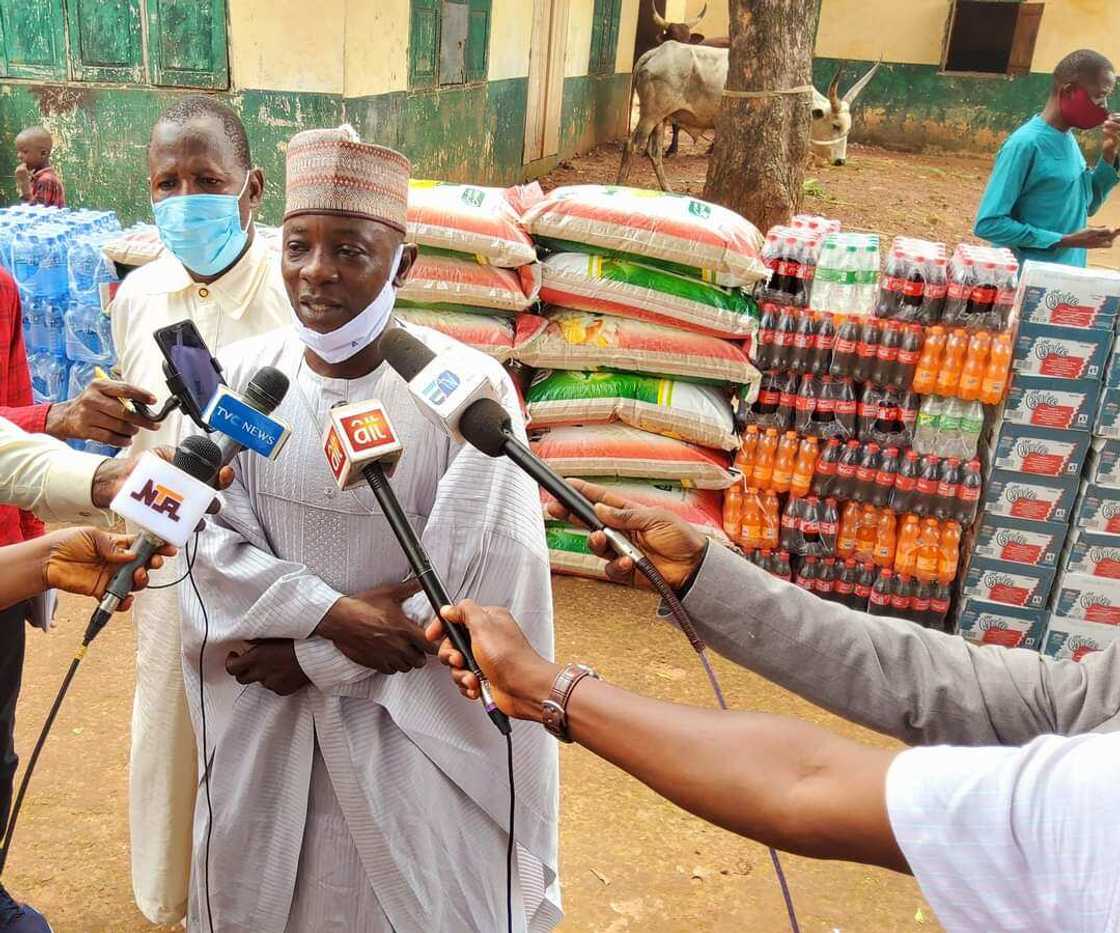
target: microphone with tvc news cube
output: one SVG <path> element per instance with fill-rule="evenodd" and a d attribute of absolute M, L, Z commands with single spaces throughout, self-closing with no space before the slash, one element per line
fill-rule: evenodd
<path fill-rule="evenodd" d="M 220 386 L 207 406 L 203 416 L 206 426 L 222 435 L 218 442 L 222 466 L 229 464 L 238 454 L 247 449 L 269 459 L 277 457 L 290 436 L 290 427 L 270 416 L 284 399 L 289 388 L 288 376 L 273 367 L 265 366 L 256 372 L 248 384 L 243 395 L 239 395 L 227 386 Z"/>
<path fill-rule="evenodd" d="M 110 504 L 113 512 L 143 529 L 136 546 L 136 557 L 116 571 L 88 626 L 84 644 L 89 645 L 131 591 L 135 571 L 146 565 L 156 551 L 166 544 L 183 547 L 205 514 L 215 494 L 212 484 L 221 466 L 221 452 L 214 442 L 203 436 L 187 437 L 176 451 L 170 463 L 150 451 L 143 455 Z"/>
<path fill-rule="evenodd" d="M 453 437 L 459 437 L 490 457 L 506 456 L 551 494 L 580 522 L 590 530 L 601 532 L 619 556 L 629 558 L 659 593 L 695 650 L 703 654 L 704 644 L 676 595 L 653 564 L 624 533 L 609 527 L 599 518 L 591 502 L 542 460 L 514 434 L 510 417 L 496 399 L 496 392 L 487 392 L 478 385 L 480 377 L 460 350 L 437 354 L 405 329 L 399 327 L 386 334 L 382 341 L 383 356 L 408 384 L 410 393 L 422 413 Z M 456 392 L 471 400 L 455 405 Z"/>
<path fill-rule="evenodd" d="M 452 601 L 389 483 L 389 476 L 403 452 L 403 447 L 382 404 L 378 400 L 338 405 L 329 411 L 329 421 L 323 436 L 323 448 L 330 468 L 340 489 L 351 489 L 366 481 L 372 490 L 436 616 Z M 449 638 L 479 680 L 482 699 L 487 715 L 503 734 L 510 735 L 510 719 L 496 706 L 489 686 L 471 651 L 469 633 L 462 625 L 444 622 Z"/>

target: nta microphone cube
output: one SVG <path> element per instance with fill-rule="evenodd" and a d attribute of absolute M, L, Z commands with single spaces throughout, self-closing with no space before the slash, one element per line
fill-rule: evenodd
<path fill-rule="evenodd" d="M 329 421 L 323 436 L 323 448 L 330 469 L 341 489 L 347 489 L 366 484 L 361 469 L 368 464 L 379 460 L 387 469 L 398 461 L 403 451 L 403 445 L 398 438 L 383 406 L 377 400 L 337 406 L 329 411 Z"/>
<path fill-rule="evenodd" d="M 498 387 L 491 382 L 488 376 L 478 370 L 478 365 L 471 355 L 453 349 L 436 355 L 409 383 L 409 389 L 420 410 L 426 418 L 459 443 L 464 440 L 458 429 L 459 421 L 467 408 L 483 397 L 500 402 Z"/>
<path fill-rule="evenodd" d="M 148 451 L 142 457 L 110 505 L 112 511 L 176 547 L 183 547 L 193 533 L 215 496 L 215 490 L 154 454 Z"/>

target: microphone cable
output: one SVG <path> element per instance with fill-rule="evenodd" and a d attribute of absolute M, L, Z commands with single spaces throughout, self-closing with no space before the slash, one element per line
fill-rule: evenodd
<path fill-rule="evenodd" d="M 9 818 L 0 852 L 0 877 L 3 874 L 23 802 L 38 761 L 57 716 L 73 681 L 81 662 L 84 658 L 92 641 L 101 630 L 101 626 L 97 626 L 91 621 L 80 645 L 71 661 L 70 665 L 49 711 L 27 764 Z M 177 585 L 190 574 L 193 567 L 193 559 L 188 550 L 188 567 L 185 574 L 172 583 L 148 587 L 153 590 L 170 588 Z M 197 552 L 197 531 L 195 535 Z"/>
<path fill-rule="evenodd" d="M 643 555 L 640 560 L 635 561 L 636 569 L 647 579 L 663 601 L 673 619 L 686 637 L 697 654 L 710 683 L 719 708 L 725 711 L 729 709 L 718 677 L 709 657 L 706 645 L 696 630 L 691 619 L 676 593 L 660 573 L 650 559 Z M 777 850 L 770 846 L 768 850 L 785 904 L 787 915 L 792 933 L 800 933 L 800 928 L 787 879 Z"/>

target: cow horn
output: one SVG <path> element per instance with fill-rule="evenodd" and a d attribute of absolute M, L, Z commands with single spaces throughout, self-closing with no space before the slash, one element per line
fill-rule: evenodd
<path fill-rule="evenodd" d="M 690 31 L 702 22 L 706 15 L 708 5 L 706 2 L 699 15 L 693 19 L 685 22 L 685 25 Z"/>
<path fill-rule="evenodd" d="M 653 19 L 655 25 L 659 30 L 664 31 L 668 29 L 670 24 L 657 10 L 655 0 L 650 0 L 650 4 L 652 9 Z"/>
<path fill-rule="evenodd" d="M 844 67 L 844 63 L 842 62 L 828 87 L 826 96 L 829 100 L 834 113 L 840 113 L 841 101 L 838 94 L 839 83 L 843 73 Z"/>
<path fill-rule="evenodd" d="M 879 61 L 861 78 L 847 91 L 843 98 L 843 102 L 851 105 L 859 96 L 874 77 L 881 66 L 882 62 L 882 56 Z"/>

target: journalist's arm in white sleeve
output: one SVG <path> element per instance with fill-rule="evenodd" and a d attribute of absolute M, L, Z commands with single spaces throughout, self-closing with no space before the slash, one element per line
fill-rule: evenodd
<path fill-rule="evenodd" d="M 29 434 L 0 417 L 0 503 L 33 512 L 47 522 L 82 522 L 109 525 L 111 516 L 95 506 L 92 499 L 94 476 L 107 458 L 79 452 L 50 437 Z"/>

